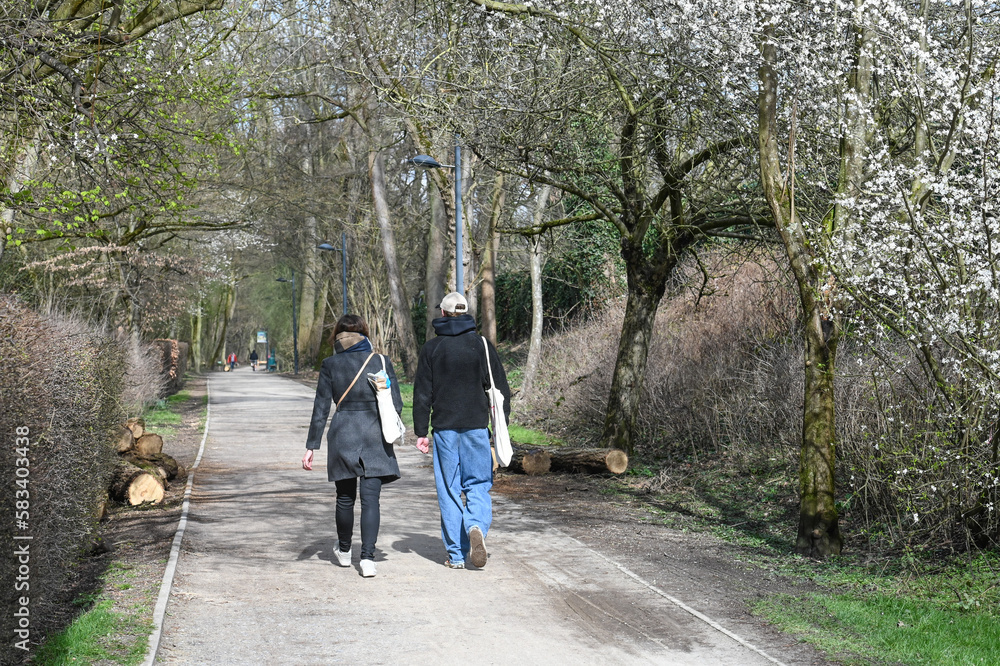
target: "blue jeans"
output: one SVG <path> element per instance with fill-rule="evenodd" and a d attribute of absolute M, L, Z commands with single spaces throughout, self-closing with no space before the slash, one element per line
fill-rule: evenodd
<path fill-rule="evenodd" d="M 453 563 L 464 562 L 469 549 L 468 530 L 477 525 L 485 537 L 492 522 L 492 506 L 489 492 L 493 483 L 492 459 L 488 431 L 484 429 L 460 429 L 456 430 L 436 430 L 433 434 L 433 457 L 436 486 L 441 516 L 442 536 L 449 559 Z"/>

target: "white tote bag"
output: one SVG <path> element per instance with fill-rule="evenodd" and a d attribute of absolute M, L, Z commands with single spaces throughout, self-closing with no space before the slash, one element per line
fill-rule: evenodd
<path fill-rule="evenodd" d="M 385 442 L 392 443 L 402 438 L 405 433 L 405 426 L 395 408 L 389 385 L 390 381 L 385 370 L 385 357 L 380 355 L 382 362 L 382 371 L 375 373 L 368 373 L 368 379 L 375 391 L 382 432 Z"/>
<path fill-rule="evenodd" d="M 486 339 L 483 339 L 490 378 L 490 387 L 486 391 L 489 399 L 493 433 L 494 446 L 496 451 L 497 460 L 500 466 L 507 467 L 511 460 L 513 453 L 504 411 L 504 405 L 505 399 L 500 390 L 496 388 L 492 373 L 489 355 L 489 349 Z"/>

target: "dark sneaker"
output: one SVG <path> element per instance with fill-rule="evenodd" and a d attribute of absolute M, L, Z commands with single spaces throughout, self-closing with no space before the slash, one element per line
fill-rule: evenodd
<path fill-rule="evenodd" d="M 481 530 L 478 526 L 473 526 L 469 532 L 469 539 L 470 543 L 469 560 L 472 565 L 478 568 L 486 566 L 488 555 L 485 544 L 485 538 Z"/>
<path fill-rule="evenodd" d="M 444 564 L 447 568 L 454 569 L 465 569 L 465 565 L 464 562 L 460 562 L 454 563 L 450 560 L 446 560 Z"/>

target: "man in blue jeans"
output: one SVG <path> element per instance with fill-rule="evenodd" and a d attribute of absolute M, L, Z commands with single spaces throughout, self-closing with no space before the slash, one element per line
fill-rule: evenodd
<path fill-rule="evenodd" d="M 496 385 L 505 397 L 505 419 L 509 420 L 510 391 L 505 373 L 494 346 L 477 334 L 474 319 L 468 312 L 468 302 L 462 294 L 452 291 L 439 304 L 443 315 L 432 322 L 437 336 L 426 343 L 421 350 L 414 385 L 413 418 L 418 450 L 426 454 L 430 451 L 429 426 L 433 425 L 434 449 L 433 458 L 436 484 L 441 516 L 442 536 L 448 555 L 445 565 L 454 569 L 464 569 L 467 561 L 475 567 L 484 567 L 488 557 L 485 541 L 492 519 L 491 489 L 493 480 L 493 462 L 488 428 L 490 406 L 485 390 L 490 385 L 486 355 L 488 351 Z"/>

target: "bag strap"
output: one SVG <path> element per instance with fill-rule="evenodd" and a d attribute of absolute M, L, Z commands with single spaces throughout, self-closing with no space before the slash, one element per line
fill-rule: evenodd
<path fill-rule="evenodd" d="M 487 341 L 485 337 L 482 337 L 482 339 L 484 346 L 489 374 L 490 382 L 490 389 L 495 390 L 496 388 L 492 374 L 491 364 L 489 356 L 489 349 Z"/>
<path fill-rule="evenodd" d="M 366 367 L 368 363 L 371 358 L 376 352 L 372 351 L 363 363 L 358 371 L 358 372 L 344 393 L 341 397 L 337 402 L 338 407 L 353 387 L 359 378 Z"/>

